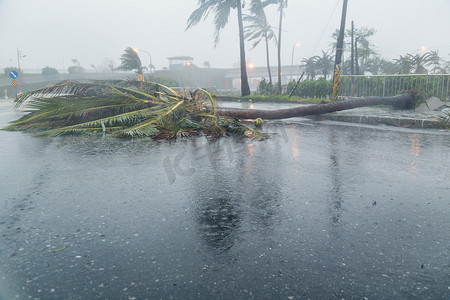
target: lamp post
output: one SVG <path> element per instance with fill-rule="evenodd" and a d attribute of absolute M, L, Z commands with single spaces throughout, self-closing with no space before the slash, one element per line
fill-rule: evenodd
<path fill-rule="evenodd" d="M 20 87 L 19 89 L 19 93 L 22 93 L 22 79 L 20 63 L 21 58 L 26 57 L 26 55 L 22 55 L 21 51 L 17 48 L 17 52 L 18 66 L 18 74 Z"/>
<path fill-rule="evenodd" d="M 150 53 L 145 50 L 136 48 L 132 49 L 137 53 L 140 51 L 145 53 L 148 54 L 150 62 L 149 69 L 151 74 L 152 72 L 152 57 Z"/>
<path fill-rule="evenodd" d="M 292 81 L 293 71 L 294 55 L 295 47 L 300 47 L 300 43 L 298 42 L 297 42 L 293 44 L 292 53 L 291 68 L 291 79 Z"/>
<path fill-rule="evenodd" d="M 424 46 L 420 47 L 419 49 L 417 49 L 410 54 L 413 54 L 417 52 L 425 52 L 427 50 L 426 46 Z"/>

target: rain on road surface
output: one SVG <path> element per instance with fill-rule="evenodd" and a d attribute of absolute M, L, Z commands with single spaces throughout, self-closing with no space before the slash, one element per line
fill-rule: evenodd
<path fill-rule="evenodd" d="M 450 136 L 448 131 L 399 129 L 385 126 L 364 126 L 304 120 L 296 124 L 268 125 L 263 130 L 277 134 L 263 143 L 227 137 L 213 142 L 200 138 L 171 142 L 157 142 L 146 139 L 126 140 L 97 136 L 72 136 L 53 138 L 37 138 L 25 133 L 0 131 L 0 299 L 172 299 L 314 299 L 347 298 L 368 299 L 449 298 L 450 204 Z M 0 128 L 18 116 L 9 102 L 0 99 Z"/>

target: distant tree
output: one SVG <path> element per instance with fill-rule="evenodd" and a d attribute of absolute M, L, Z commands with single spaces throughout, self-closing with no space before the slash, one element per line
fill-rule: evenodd
<path fill-rule="evenodd" d="M 129 47 L 125 49 L 125 53 L 122 54 L 120 58 L 122 64 L 118 67 L 114 69 L 117 70 L 121 70 L 128 71 L 135 70 L 136 74 L 143 74 L 143 70 L 148 68 L 144 67 L 137 53 L 132 47 Z"/>
<path fill-rule="evenodd" d="M 317 66 L 314 55 L 313 57 L 308 58 L 304 58 L 302 61 L 303 63 L 302 65 L 305 69 L 305 73 L 307 77 L 307 79 L 315 79 L 317 70 Z"/>
<path fill-rule="evenodd" d="M 269 78 L 270 85 L 272 85 L 272 78 L 270 66 L 269 51 L 269 42 L 272 38 L 276 40 L 275 33 L 272 27 L 268 22 L 261 0 L 252 0 L 250 9 L 251 15 L 244 15 L 244 21 L 249 23 L 244 30 L 245 34 L 245 38 L 249 41 L 253 41 L 252 50 L 264 39 L 266 51 L 266 60 Z"/>
<path fill-rule="evenodd" d="M 354 37 L 357 42 L 357 52 L 358 62 L 360 73 L 364 74 L 364 72 L 369 72 L 373 73 L 368 69 L 373 69 L 373 60 L 376 60 L 377 52 L 375 46 L 371 43 L 370 38 L 376 33 L 376 29 L 364 27 L 358 28 L 354 27 Z M 349 40 L 351 37 L 351 29 L 346 29 L 344 36 L 344 51 L 348 52 L 350 48 L 346 45 L 351 45 L 351 42 Z M 330 45 L 331 52 L 334 53 L 336 50 L 337 39 L 339 35 L 339 30 L 337 29 L 332 35 L 333 42 Z"/>
<path fill-rule="evenodd" d="M 206 68 L 210 68 L 211 66 L 210 62 L 209 61 L 205 61 L 203 64 L 204 67 Z"/>
<path fill-rule="evenodd" d="M 71 74 L 78 74 L 85 73 L 85 69 L 83 67 L 79 66 L 71 66 L 69 67 L 68 68 L 68 73 Z"/>
<path fill-rule="evenodd" d="M 215 35 L 214 44 L 217 45 L 219 41 L 220 32 L 227 24 L 232 9 L 236 9 L 238 16 L 239 39 L 240 53 L 241 81 L 241 94 L 245 96 L 250 94 L 250 88 L 248 83 L 248 79 L 246 67 L 244 34 L 243 25 L 242 6 L 244 5 L 243 0 L 198 0 L 198 8 L 192 12 L 188 20 L 186 30 L 198 24 L 201 20 L 206 18 L 212 10 L 214 13 Z"/>
<path fill-rule="evenodd" d="M 18 72 L 18 69 L 15 67 L 5 67 L 4 70 L 4 75 L 7 75 L 8 76 L 11 71 L 15 71 Z"/>
<path fill-rule="evenodd" d="M 450 61 L 445 61 L 445 64 L 443 70 L 444 68 L 444 73 L 450 73 Z"/>
<path fill-rule="evenodd" d="M 383 59 L 381 59 L 379 63 L 379 70 L 380 74 L 395 74 L 397 69 L 396 66 L 395 62 L 389 60 Z"/>
<path fill-rule="evenodd" d="M 427 66 L 431 64 L 431 59 L 430 61 L 431 54 L 428 52 L 421 55 L 419 54 L 414 55 L 410 54 L 408 54 L 412 63 L 413 68 L 413 72 L 416 74 L 426 74 L 428 73 Z"/>
<path fill-rule="evenodd" d="M 107 57 L 105 57 L 102 61 L 100 65 L 97 66 L 97 69 L 101 72 L 112 72 L 114 69 L 114 62 L 111 58 Z"/>
<path fill-rule="evenodd" d="M 85 73 L 85 68 L 83 68 L 78 60 L 79 59 L 72 59 L 72 63 L 74 63 L 74 66 L 72 66 L 68 67 L 68 73 L 71 74 L 78 74 Z"/>
<path fill-rule="evenodd" d="M 314 56 L 313 59 L 317 68 L 315 69 L 322 73 L 324 79 L 326 80 L 328 75 L 329 75 L 333 72 L 334 64 L 333 59 L 333 55 L 326 52 L 322 50 L 322 56 Z"/>
<path fill-rule="evenodd" d="M 428 53 L 430 53 L 429 60 L 429 65 L 432 66 L 431 72 L 434 74 L 445 73 L 445 67 L 441 64 L 445 61 L 439 56 L 439 51 L 437 50 L 433 50 Z"/>
<path fill-rule="evenodd" d="M 42 75 L 50 76 L 53 75 L 58 75 L 59 73 L 57 69 L 49 67 L 48 65 L 47 67 L 43 68 L 42 71 Z"/>
<path fill-rule="evenodd" d="M 414 68 L 412 59 L 411 58 L 409 54 L 402 56 L 401 54 L 398 59 L 394 59 L 394 61 L 396 65 L 396 73 L 405 74 L 410 74 Z"/>

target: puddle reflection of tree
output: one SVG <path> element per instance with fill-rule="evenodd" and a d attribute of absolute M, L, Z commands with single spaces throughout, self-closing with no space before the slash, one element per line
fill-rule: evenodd
<path fill-rule="evenodd" d="M 330 186 L 327 204 L 331 222 L 332 232 L 335 232 L 335 230 L 342 222 L 342 207 L 343 201 L 342 192 L 342 175 L 340 165 L 340 151 L 339 134 L 335 130 L 331 130 L 329 138 L 330 154 L 330 169 L 329 167 Z"/>
<path fill-rule="evenodd" d="M 248 230 L 256 233 L 267 230 L 272 227 L 277 214 L 277 204 L 281 196 L 278 180 L 282 180 L 280 176 L 273 175 L 274 167 L 267 159 L 274 155 L 276 150 L 268 149 L 257 144 L 250 144 L 232 140 L 233 155 L 232 160 L 224 145 L 213 149 L 214 159 L 200 172 L 192 176 L 193 184 L 199 188 L 193 189 L 193 199 L 195 203 L 195 212 L 199 234 L 205 242 L 208 251 L 212 251 L 216 255 L 226 254 L 235 244 L 243 239 L 243 234 L 248 234 Z M 244 219 L 248 216 L 248 224 Z"/>

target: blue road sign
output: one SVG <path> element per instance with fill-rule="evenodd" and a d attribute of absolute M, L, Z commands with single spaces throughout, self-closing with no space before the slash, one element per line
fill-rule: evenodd
<path fill-rule="evenodd" d="M 14 70 L 10 72 L 9 75 L 12 79 L 16 79 L 18 76 L 18 75 L 17 71 L 14 71 Z"/>

